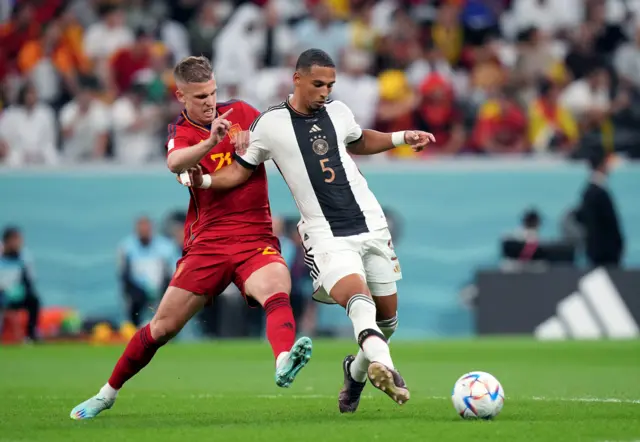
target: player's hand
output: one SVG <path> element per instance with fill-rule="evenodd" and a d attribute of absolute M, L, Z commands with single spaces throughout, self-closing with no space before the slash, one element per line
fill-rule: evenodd
<path fill-rule="evenodd" d="M 423 150 L 428 144 L 436 141 L 434 135 L 430 133 L 421 131 L 405 131 L 405 141 L 408 145 L 412 147 L 415 152 L 419 152 Z"/>
<path fill-rule="evenodd" d="M 213 146 L 217 144 L 223 140 L 230 128 L 232 124 L 229 120 L 225 119 L 233 112 L 233 108 L 227 111 L 223 114 L 214 119 L 211 125 L 211 129 L 210 133 L 209 140 Z"/>
<path fill-rule="evenodd" d="M 184 172 L 176 176 L 177 181 L 184 186 L 189 187 L 198 187 L 202 185 L 203 181 L 203 177 L 204 173 L 200 165 L 196 165 L 198 166 L 191 168 Z"/>
<path fill-rule="evenodd" d="M 231 143 L 235 146 L 235 150 L 238 155 L 244 155 L 246 152 L 250 142 L 250 131 L 246 130 L 248 131 L 243 131 L 236 133 L 234 137 L 231 139 Z"/>

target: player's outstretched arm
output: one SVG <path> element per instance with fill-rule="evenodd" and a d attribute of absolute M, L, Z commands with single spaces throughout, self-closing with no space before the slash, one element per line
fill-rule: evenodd
<path fill-rule="evenodd" d="M 167 161 L 168 168 L 174 173 L 181 173 L 196 166 L 207 154 L 211 149 L 223 139 L 231 126 L 231 122 L 225 118 L 234 110 L 232 108 L 214 120 L 211 125 L 210 134 L 209 138 L 195 145 L 175 150 L 169 150 Z"/>
<path fill-rule="evenodd" d="M 188 187 L 193 187 L 205 189 L 226 190 L 231 189 L 240 185 L 247 181 L 252 174 L 252 170 L 245 167 L 235 161 L 230 165 L 225 167 L 211 174 L 204 174 L 200 166 L 195 167 L 188 170 L 188 177 L 184 174 L 178 175 L 177 179 L 182 184 Z"/>
<path fill-rule="evenodd" d="M 419 131 L 405 131 L 390 133 L 385 133 L 366 129 L 362 131 L 362 136 L 357 140 L 347 145 L 349 152 L 356 155 L 372 155 L 384 152 L 392 149 L 400 145 L 407 144 L 411 146 L 417 153 L 422 150 L 431 142 L 435 142 L 435 137 L 430 133 Z"/>

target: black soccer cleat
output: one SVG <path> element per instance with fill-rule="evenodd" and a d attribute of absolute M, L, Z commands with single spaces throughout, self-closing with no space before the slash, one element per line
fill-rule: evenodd
<path fill-rule="evenodd" d="M 356 358 L 352 355 L 348 355 L 343 361 L 344 385 L 340 391 L 338 401 L 339 409 L 341 413 L 352 413 L 357 410 L 360 400 L 362 392 L 367 382 L 359 382 L 353 379 L 350 373 L 350 366 Z"/>

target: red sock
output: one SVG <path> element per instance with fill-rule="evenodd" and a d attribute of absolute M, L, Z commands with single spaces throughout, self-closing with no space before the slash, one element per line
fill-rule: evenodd
<path fill-rule="evenodd" d="M 266 334 L 272 348 L 275 359 L 280 353 L 289 351 L 294 344 L 296 332 L 296 328 L 289 297 L 286 293 L 279 293 L 272 296 L 265 302 L 264 307 L 266 315 Z"/>
<path fill-rule="evenodd" d="M 164 343 L 159 343 L 152 338 L 149 324 L 147 324 L 132 337 L 122 355 L 116 364 L 109 380 L 109 385 L 115 389 L 120 389 L 124 383 L 134 376 L 151 361 L 156 352 Z"/>

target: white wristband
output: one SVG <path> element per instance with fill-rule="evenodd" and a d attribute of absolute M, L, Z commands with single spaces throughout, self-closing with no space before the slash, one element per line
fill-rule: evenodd
<path fill-rule="evenodd" d="M 206 174 L 202 176 L 203 180 L 203 181 L 199 188 L 204 189 L 208 189 L 211 187 L 212 183 L 211 175 L 210 174 Z"/>
<path fill-rule="evenodd" d="M 398 146 L 406 144 L 405 137 L 405 131 L 399 131 L 397 132 L 393 132 L 392 135 L 392 142 L 394 146 Z"/>

